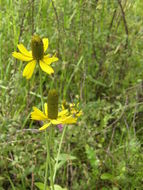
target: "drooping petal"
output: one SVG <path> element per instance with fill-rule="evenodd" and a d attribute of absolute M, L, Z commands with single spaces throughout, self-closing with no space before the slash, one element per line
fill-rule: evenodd
<path fill-rule="evenodd" d="M 62 116 L 67 114 L 68 112 L 67 108 L 66 110 L 62 110 L 62 111 L 58 113 L 58 116 Z"/>
<path fill-rule="evenodd" d="M 55 62 L 59 60 L 57 57 L 54 56 L 50 58 L 51 62 Z"/>
<path fill-rule="evenodd" d="M 32 58 L 32 53 L 27 50 L 23 44 L 18 44 L 17 46 L 20 52 L 24 55 L 28 57 Z"/>
<path fill-rule="evenodd" d="M 54 73 L 54 70 L 51 68 L 53 67 L 51 67 L 42 61 L 40 59 L 40 66 L 42 70 L 50 75 L 50 74 Z"/>
<path fill-rule="evenodd" d="M 48 106 L 46 102 L 44 105 L 45 113 L 45 115 L 48 116 Z"/>
<path fill-rule="evenodd" d="M 30 62 L 26 65 L 26 66 L 23 71 L 23 76 L 27 78 L 25 79 L 30 79 L 34 71 L 34 69 L 36 65 L 36 61 L 34 60 Z"/>
<path fill-rule="evenodd" d="M 42 121 L 47 120 L 47 116 L 41 111 L 37 108 L 35 107 L 33 107 L 33 111 L 34 110 L 31 114 L 31 119 L 36 120 L 41 120 Z"/>
<path fill-rule="evenodd" d="M 45 63 L 49 65 L 51 64 L 51 60 L 49 59 L 52 59 L 48 56 L 44 56 L 43 61 Z"/>
<path fill-rule="evenodd" d="M 53 119 L 52 118 L 51 123 L 55 125 L 61 124 L 61 121 L 57 119 Z"/>
<path fill-rule="evenodd" d="M 41 119 L 41 116 L 37 115 L 33 112 L 31 114 L 31 118 L 32 120 L 43 121 L 43 119 Z"/>
<path fill-rule="evenodd" d="M 45 57 L 46 59 L 51 57 L 51 54 L 46 54 L 48 55 L 44 55 L 44 59 Z"/>
<path fill-rule="evenodd" d="M 22 61 L 32 61 L 34 59 L 32 57 L 28 57 L 22 54 L 17 52 L 13 52 L 12 55 L 14 57 Z"/>
<path fill-rule="evenodd" d="M 44 56 L 43 60 L 46 64 L 50 65 L 53 61 L 54 62 L 58 61 L 58 58 L 54 56 L 53 57 L 49 57 L 49 55 L 45 55 L 47 56 Z"/>
<path fill-rule="evenodd" d="M 65 108 L 63 104 L 61 106 L 63 111 L 64 109 L 65 111 Z"/>
<path fill-rule="evenodd" d="M 44 38 L 42 39 L 44 47 L 44 52 L 47 50 L 49 42 L 48 38 Z"/>
<path fill-rule="evenodd" d="M 39 127 L 40 132 L 41 130 L 45 130 L 47 128 L 52 124 L 50 122 L 44 125 L 40 128 Z"/>
<path fill-rule="evenodd" d="M 74 118 L 71 116 L 64 118 L 60 121 L 64 124 L 72 124 L 77 122 L 77 118 Z"/>

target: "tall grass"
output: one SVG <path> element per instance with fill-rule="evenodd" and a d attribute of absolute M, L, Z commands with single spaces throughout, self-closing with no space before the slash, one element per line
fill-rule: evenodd
<path fill-rule="evenodd" d="M 68 152 L 69 156 L 61 157 L 61 167 L 58 171 L 56 183 L 71 190 L 104 189 L 141 189 L 142 179 L 142 156 L 141 152 L 142 134 L 142 117 L 143 109 L 142 102 L 143 98 L 142 93 L 142 84 L 143 70 L 142 57 L 143 53 L 142 32 L 142 27 L 143 23 L 142 16 L 143 2 L 134 0 L 118 1 L 102 0 L 91 1 L 82 0 L 78 1 L 64 0 L 51 1 L 41 0 L 5 0 L 0 2 L 0 16 L 1 20 L 0 35 L 0 131 L 0 189 L 36 189 L 34 183 L 38 181 L 43 181 L 45 164 L 43 164 L 46 156 L 43 152 L 44 148 L 43 133 L 37 133 L 38 123 L 32 123 L 29 114 L 33 105 L 38 105 L 40 101 L 39 82 L 35 79 L 39 73 L 36 70 L 31 80 L 27 82 L 22 76 L 22 71 L 26 63 L 17 61 L 12 57 L 12 53 L 16 48 L 17 43 L 22 43 L 30 49 L 31 34 L 37 33 L 42 37 L 48 37 L 50 42 L 48 51 L 52 54 L 56 53 L 59 58 L 59 62 L 55 63 L 56 73 L 51 77 L 52 83 L 48 82 L 47 76 L 43 76 L 44 86 L 44 99 L 46 100 L 48 90 L 56 84 L 62 98 L 65 98 L 72 102 L 74 98 L 82 103 L 80 105 L 84 113 L 77 126 L 68 128 L 62 152 Z M 52 151 L 56 152 L 59 140 L 61 135 L 56 129 L 56 141 Z M 76 157 L 73 161 L 71 156 Z"/>

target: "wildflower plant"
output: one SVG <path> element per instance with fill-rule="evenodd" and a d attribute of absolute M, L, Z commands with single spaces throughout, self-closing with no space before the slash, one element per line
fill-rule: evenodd
<path fill-rule="evenodd" d="M 45 122 L 44 123 L 44 125 L 38 130 L 44 130 L 52 124 L 54 125 L 65 124 L 71 124 L 76 123 L 77 119 L 77 115 L 76 117 L 73 117 L 73 114 L 68 111 L 70 110 L 63 108 L 62 111 L 58 111 L 58 94 L 56 90 L 54 89 L 52 90 L 50 90 L 48 96 L 48 105 L 46 102 L 44 105 L 44 112 L 40 111 L 38 108 L 34 107 L 33 108 L 34 111 L 31 114 L 31 119 L 41 121 Z"/>
<path fill-rule="evenodd" d="M 77 121 L 78 117 L 80 117 L 83 111 L 79 111 L 78 104 L 77 105 L 73 104 L 68 104 L 65 100 L 60 106 L 59 103 L 59 97 L 58 93 L 55 89 L 51 90 L 49 90 L 47 103 L 44 103 L 43 98 L 43 91 L 42 82 L 41 69 L 49 75 L 55 72 L 51 66 L 50 66 L 52 62 L 54 62 L 58 60 L 59 59 L 55 56 L 45 55 L 45 53 L 48 47 L 49 41 L 48 43 L 48 38 L 45 38 L 41 39 L 38 35 L 34 35 L 32 38 L 31 43 L 31 47 L 32 51 L 28 51 L 24 46 L 23 44 L 18 44 L 18 48 L 20 52 L 13 52 L 12 55 L 19 60 L 28 62 L 28 63 L 24 69 L 23 74 L 23 76 L 27 78 L 25 79 L 30 79 L 34 71 L 36 64 L 36 62 L 39 66 L 40 87 L 41 99 L 42 111 L 36 107 L 33 107 L 33 111 L 31 113 L 31 119 L 33 120 L 42 121 L 43 125 L 38 129 L 40 130 L 44 130 L 45 132 L 46 149 L 47 151 L 46 165 L 44 183 L 44 190 L 49 189 L 50 189 L 54 190 L 56 186 L 54 183 L 56 175 L 59 158 L 62 144 L 66 129 L 66 125 L 69 124 L 75 124 Z M 51 138 L 52 134 L 51 131 L 53 130 L 53 126 L 58 126 L 58 124 L 62 130 L 63 126 L 64 125 L 65 125 L 64 130 L 63 128 L 61 139 L 59 145 L 57 156 L 55 160 L 55 164 L 54 167 L 51 161 L 50 152 Z M 50 182 L 50 187 L 52 188 L 47 187 L 48 172 L 49 170 Z M 48 129 L 49 134 L 47 136 L 47 127 L 49 130 Z"/>
<path fill-rule="evenodd" d="M 18 44 L 17 46 L 20 52 L 18 52 L 14 51 L 12 54 L 13 57 L 22 61 L 28 62 L 28 63 L 24 69 L 23 72 L 23 76 L 27 78 L 25 79 L 29 79 L 31 78 L 35 68 L 37 62 L 39 64 L 41 69 L 45 72 L 50 75 L 50 74 L 54 73 L 54 71 L 52 67 L 51 68 L 51 63 L 57 61 L 58 61 L 58 59 L 55 55 L 51 57 L 50 54 L 45 55 L 45 53 L 48 47 L 49 43 L 48 38 L 45 38 L 41 39 L 38 35 L 34 35 L 33 37 L 32 35 L 31 46 L 32 51 L 28 51 L 23 44 Z"/>

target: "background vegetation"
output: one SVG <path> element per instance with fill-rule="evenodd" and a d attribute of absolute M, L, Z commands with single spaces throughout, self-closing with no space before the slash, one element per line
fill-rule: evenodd
<path fill-rule="evenodd" d="M 142 134 L 143 116 L 143 13 L 143 0 L 137 0 L 43 0 L 2 0 L 0 3 L 0 60 L 0 190 L 37 190 L 35 182 L 43 182 L 46 155 L 44 137 L 44 133 L 37 130 L 40 125 L 36 122 L 31 122 L 29 113 L 31 112 L 33 104 L 40 107 L 39 89 L 38 70 L 35 70 L 32 79 L 28 81 L 22 77 L 22 73 L 25 63 L 15 60 L 12 56 L 12 52 L 16 49 L 19 42 L 23 43 L 26 47 L 30 49 L 30 43 L 32 34 L 36 33 L 43 37 L 48 37 L 50 42 L 48 51 L 52 54 L 57 53 L 59 61 L 53 64 L 56 73 L 49 80 L 49 76 L 43 74 L 44 86 L 44 95 L 46 100 L 48 90 L 54 86 L 58 88 L 61 98 L 65 98 L 71 102 L 80 100 L 80 106 L 84 113 L 76 126 L 69 126 L 62 146 L 61 163 L 56 179 L 56 183 L 70 190 L 117 190 L 121 189 L 130 190 L 141 190 L 143 182 L 143 157 L 141 147 L 143 140 Z M 53 154 L 56 154 L 57 148 L 61 134 L 55 127 L 56 137 L 52 147 Z"/>

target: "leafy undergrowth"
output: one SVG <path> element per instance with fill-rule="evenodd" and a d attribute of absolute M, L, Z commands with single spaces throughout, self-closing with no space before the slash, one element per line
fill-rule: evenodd
<path fill-rule="evenodd" d="M 79 107 L 83 110 L 83 114 L 76 125 L 69 126 L 65 136 L 60 157 L 60 161 L 55 183 L 68 190 L 112 190 L 142 189 L 143 177 L 142 171 L 143 167 L 143 158 L 141 146 L 143 141 L 142 136 L 143 112 L 143 87 L 142 83 L 143 71 L 143 41 L 142 37 L 143 25 L 142 14 L 143 5 L 142 1 L 105 1 L 101 0 L 93 1 L 88 1 L 84 0 L 78 1 L 63 0 L 53 1 L 29 1 L 25 0 L 23 1 L 1 1 L 1 23 L 2 25 L 0 39 L 1 44 L 0 55 L 0 148 L 0 190 L 30 190 L 38 189 L 38 185 L 43 182 L 45 169 L 46 149 L 44 139 L 44 133 L 37 131 L 41 123 L 30 121 L 30 114 L 33 105 L 40 106 L 40 96 L 38 76 L 38 71 L 36 68 L 32 79 L 29 81 L 22 77 L 22 73 L 25 63 L 13 59 L 11 55 L 16 48 L 17 43 L 22 42 L 30 49 L 30 45 L 31 35 L 35 32 L 44 37 L 48 37 L 50 41 L 49 50 L 51 54 L 57 53 L 59 59 L 58 63 L 52 64 L 57 73 L 50 77 L 50 84 L 47 76 L 43 76 L 44 86 L 44 97 L 47 101 L 47 94 L 49 89 L 54 86 L 54 81 L 63 100 L 65 98 L 70 102 L 75 101 L 75 103 L 80 100 Z M 55 126 L 55 140 L 51 146 L 53 162 L 54 164 L 57 153 L 57 149 L 61 136 L 59 130 Z"/>

